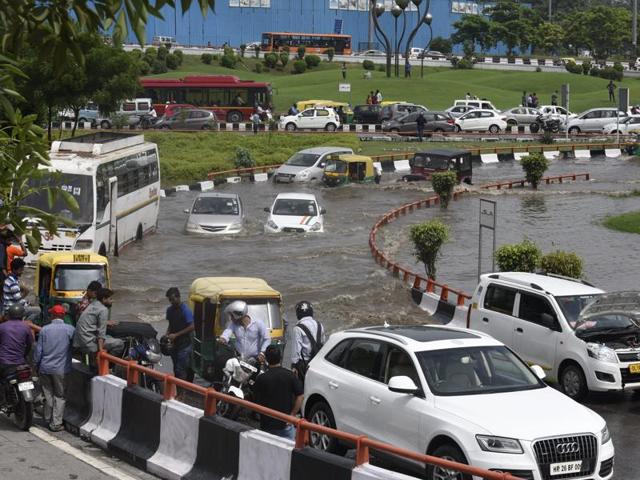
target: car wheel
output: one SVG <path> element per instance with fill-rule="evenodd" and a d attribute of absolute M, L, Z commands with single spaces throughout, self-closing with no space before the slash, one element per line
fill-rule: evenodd
<path fill-rule="evenodd" d="M 517 126 L 518 124 L 516 120 L 511 119 L 507 121 L 507 125 L 513 127 Z"/>
<path fill-rule="evenodd" d="M 83 124 L 88 121 L 86 118 L 82 117 L 78 119 L 78 123 L 79 125 L 83 125 L 84 126 Z"/>
<path fill-rule="evenodd" d="M 471 480 L 471 476 L 441 467 L 433 465 L 427 465 L 426 470 L 426 480 Z M 463 453 L 457 446 L 450 444 L 444 444 L 435 449 L 430 455 L 447 460 L 465 464 L 469 464 Z"/>
<path fill-rule="evenodd" d="M 532 123 L 529 127 L 531 133 L 536 133 L 538 132 L 540 128 L 538 124 L 536 123 Z"/>
<path fill-rule="evenodd" d="M 227 123 L 238 123 L 242 122 L 243 118 L 243 116 L 241 112 L 236 111 L 232 111 L 227 114 Z"/>
<path fill-rule="evenodd" d="M 435 130 L 434 128 L 434 133 L 442 133 L 445 131 L 441 128 L 436 128 Z"/>
<path fill-rule="evenodd" d="M 103 129 L 110 129 L 111 127 L 110 121 L 104 120 L 100 122 L 100 127 Z"/>
<path fill-rule="evenodd" d="M 494 134 L 500 132 L 500 128 L 496 125 L 491 125 L 489 128 L 489 132 Z"/>
<path fill-rule="evenodd" d="M 458 125 L 456 125 L 454 126 L 454 130 L 456 133 L 460 133 L 461 131 L 461 127 Z"/>
<path fill-rule="evenodd" d="M 580 128 L 576 127 L 571 127 L 568 132 L 569 134 L 574 135 L 579 134 L 580 132 Z"/>
<path fill-rule="evenodd" d="M 295 124 L 291 122 L 289 123 L 287 123 L 285 127 L 286 130 L 291 132 L 296 130 L 297 128 Z"/>
<path fill-rule="evenodd" d="M 325 126 L 325 130 L 329 132 L 334 132 L 336 129 L 336 125 L 332 123 L 330 123 Z"/>
<path fill-rule="evenodd" d="M 308 420 L 313 423 L 326 427 L 336 429 L 336 424 L 335 419 L 331 409 L 325 402 L 319 401 L 313 405 L 308 415 Z M 336 438 L 326 435 L 314 432 L 310 432 L 310 439 L 309 443 L 312 448 L 318 449 L 327 452 L 342 455 L 346 454 L 346 448 L 340 445 Z"/>
<path fill-rule="evenodd" d="M 587 395 L 588 391 L 585 375 L 581 368 L 575 364 L 569 364 L 560 372 L 559 379 L 561 389 L 565 394 L 574 400 L 579 401 L 583 399 Z"/>
<path fill-rule="evenodd" d="M 201 127 L 202 130 L 210 130 L 212 127 L 210 125 L 206 124 Z"/>

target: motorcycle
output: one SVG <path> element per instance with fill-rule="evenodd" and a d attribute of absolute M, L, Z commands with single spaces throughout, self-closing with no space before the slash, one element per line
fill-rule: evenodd
<path fill-rule="evenodd" d="M 552 118 L 546 118 L 542 115 L 539 115 L 536 119 L 536 121 L 530 125 L 530 129 L 531 133 L 536 133 L 541 130 L 544 132 L 558 133 L 560 131 L 561 123 L 560 119 Z"/>
<path fill-rule="evenodd" d="M 6 371 L 0 381 L 0 387 L 2 390 L 4 398 L 0 399 L 0 411 L 8 416 L 12 416 L 14 424 L 20 429 L 27 432 L 33 423 L 33 409 L 35 382 L 37 378 L 33 377 L 31 367 L 25 364 Z"/>
<path fill-rule="evenodd" d="M 223 380 L 218 387 L 218 391 L 242 399 L 252 401 L 254 397 L 253 387 L 258 376 L 265 372 L 263 365 L 253 358 L 247 361 L 235 356 L 226 361 L 223 371 Z M 217 405 L 217 411 L 218 415 L 234 420 L 238 417 L 243 407 L 220 400 Z"/>
<path fill-rule="evenodd" d="M 144 114 L 139 117 L 139 121 L 137 125 L 141 127 L 139 128 L 146 129 L 153 128 L 158 121 L 160 117 L 154 116 L 150 114 Z"/>

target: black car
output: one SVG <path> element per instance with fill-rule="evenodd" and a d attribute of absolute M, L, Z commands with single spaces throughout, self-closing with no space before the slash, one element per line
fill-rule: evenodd
<path fill-rule="evenodd" d="M 422 113 L 426 121 L 424 132 L 453 132 L 455 128 L 455 123 L 453 117 L 447 112 L 441 112 L 430 111 Z M 420 112 L 413 112 L 395 119 L 383 122 L 382 127 L 383 131 L 410 134 L 417 134 L 417 125 L 416 120 Z"/>
<path fill-rule="evenodd" d="M 378 104 L 367 104 L 363 105 L 358 105 L 354 107 L 353 114 L 353 123 L 360 124 L 376 124 L 380 123 L 380 113 L 382 109 L 382 106 Z"/>

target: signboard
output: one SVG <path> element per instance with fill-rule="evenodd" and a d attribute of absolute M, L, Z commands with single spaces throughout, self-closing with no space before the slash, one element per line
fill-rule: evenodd
<path fill-rule="evenodd" d="M 496 221 L 495 222 L 496 206 L 496 202 L 490 200 L 480 199 L 480 226 L 492 229 L 495 229 Z"/>
<path fill-rule="evenodd" d="M 73 254 L 73 261 L 75 262 L 86 263 L 90 262 L 91 257 L 90 254 Z"/>
<path fill-rule="evenodd" d="M 342 34 L 343 22 L 343 20 L 341 19 L 335 19 L 334 26 L 334 33 L 337 34 Z"/>
<path fill-rule="evenodd" d="M 351 84 L 347 83 L 340 83 L 339 86 L 339 92 L 348 93 L 352 92 L 351 91 Z"/>
<path fill-rule="evenodd" d="M 619 87 L 618 90 L 619 110 L 622 112 L 627 112 L 629 108 L 629 89 L 624 87 Z"/>

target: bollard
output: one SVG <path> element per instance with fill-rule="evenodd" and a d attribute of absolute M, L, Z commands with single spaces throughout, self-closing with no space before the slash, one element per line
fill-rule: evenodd
<path fill-rule="evenodd" d="M 449 289 L 447 285 L 443 285 L 441 288 L 441 293 L 440 300 L 446 302 L 448 301 L 448 297 Z"/>
<path fill-rule="evenodd" d="M 367 436 L 361 435 L 356 442 L 356 456 L 355 465 L 357 466 L 362 465 L 369 462 L 369 448 L 364 442 Z"/>
<path fill-rule="evenodd" d="M 426 293 L 432 293 L 434 290 L 434 282 L 432 278 L 428 278 L 427 281 Z"/>
<path fill-rule="evenodd" d="M 129 361 L 126 368 L 127 385 L 130 386 L 134 385 L 138 385 L 138 370 L 132 367 L 136 366 L 138 364 L 134 361 Z"/>
<path fill-rule="evenodd" d="M 413 288 L 419 290 L 421 285 L 421 277 L 417 276 L 415 276 L 413 286 Z"/>
<path fill-rule="evenodd" d="M 460 293 L 458 293 L 457 296 L 457 306 L 464 306 L 465 302 L 465 300 L 464 296 Z"/>
<path fill-rule="evenodd" d="M 164 376 L 163 383 L 164 383 L 163 390 L 163 396 L 164 400 L 170 400 L 175 398 L 176 394 L 176 389 L 175 385 L 171 380 L 171 376 L 167 374 Z"/>
<path fill-rule="evenodd" d="M 300 449 L 304 448 L 309 442 L 309 431 L 305 428 L 308 423 L 305 419 L 300 419 L 296 426 L 295 448 Z"/>
<path fill-rule="evenodd" d="M 208 388 L 205 396 L 204 415 L 207 416 L 212 416 L 216 415 L 217 401 L 216 397 L 214 396 L 215 390 L 212 388 Z"/>

